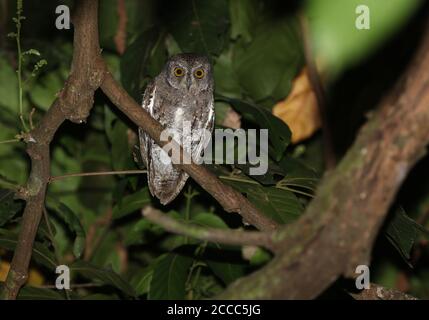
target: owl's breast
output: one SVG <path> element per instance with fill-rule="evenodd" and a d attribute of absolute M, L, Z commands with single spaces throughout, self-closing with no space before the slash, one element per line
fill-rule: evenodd
<path fill-rule="evenodd" d="M 189 121 L 189 118 L 190 114 L 186 112 L 186 107 L 182 106 L 177 108 L 176 109 L 174 112 L 174 117 L 173 115 L 174 123 L 179 125 L 183 122 L 185 121 Z"/>

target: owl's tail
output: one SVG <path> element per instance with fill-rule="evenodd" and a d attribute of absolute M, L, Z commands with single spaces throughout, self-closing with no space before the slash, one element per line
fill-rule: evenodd
<path fill-rule="evenodd" d="M 148 169 L 148 180 L 149 189 L 152 195 L 156 197 L 160 200 L 161 204 L 165 205 L 169 203 L 174 200 L 183 188 L 189 176 L 188 174 L 178 169 L 174 168 L 172 164 L 166 164 L 159 161 L 151 161 L 151 164 Z"/>

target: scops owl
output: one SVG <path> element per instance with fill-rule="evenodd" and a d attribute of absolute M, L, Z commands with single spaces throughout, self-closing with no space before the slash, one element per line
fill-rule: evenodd
<path fill-rule="evenodd" d="M 196 129 L 205 129 L 212 133 L 214 121 L 213 81 L 212 68 L 207 57 L 195 54 L 178 54 L 169 59 L 161 72 L 147 87 L 144 93 L 142 106 L 153 118 L 157 120 L 166 128 L 171 129 L 176 133 L 174 137 L 176 141 L 181 142 L 184 149 L 192 158 L 201 160 L 202 152 L 209 142 L 210 138 L 205 135 L 195 137 Z M 161 148 L 139 127 L 140 150 L 147 169 L 148 184 L 151 194 L 159 199 L 162 204 L 167 204 L 176 198 L 184 186 L 189 175 L 174 167 L 171 162 L 161 161 L 162 156 L 166 155 L 165 151 Z M 190 124 L 193 136 L 189 141 L 189 138 L 185 126 Z M 183 143 L 186 139 L 190 143 Z"/>

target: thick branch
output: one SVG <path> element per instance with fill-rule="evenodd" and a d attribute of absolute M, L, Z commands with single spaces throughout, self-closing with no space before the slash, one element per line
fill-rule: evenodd
<path fill-rule="evenodd" d="M 235 230 L 201 227 L 187 223 L 183 223 L 168 216 L 164 213 L 152 207 L 148 206 L 142 210 L 142 215 L 148 220 L 162 227 L 166 230 L 170 232 L 206 241 L 232 245 L 243 245 L 262 246 L 269 250 L 274 252 L 276 249 L 274 242 L 272 241 L 271 234 L 267 232 Z"/>
<path fill-rule="evenodd" d="M 25 189 L 20 191 L 20 196 L 26 201 L 18 241 L 9 271 L 1 297 L 7 299 L 15 299 L 21 286 L 25 284 L 28 277 L 28 267 L 30 262 L 34 240 L 43 211 L 46 189 L 50 175 L 50 158 L 49 145 L 60 125 L 67 119 L 78 122 L 85 120 L 93 104 L 93 95 L 99 84 L 104 68 L 100 62 L 98 42 L 98 1 L 78 1 L 74 22 L 75 27 L 74 44 L 74 54 L 70 75 L 64 87 L 48 111 L 44 116 L 37 127 L 29 133 L 27 152 L 31 159 L 31 172 Z"/>
<path fill-rule="evenodd" d="M 261 230 L 266 231 L 273 230 L 277 227 L 276 223 L 264 215 L 240 193 L 231 187 L 224 184 L 212 173 L 202 166 L 195 164 L 180 164 L 180 155 L 184 153 L 182 148 L 172 140 L 171 145 L 173 150 L 181 150 L 172 152 L 173 156 L 177 155 L 178 159 L 173 159 L 173 163 L 177 164 L 176 166 L 189 174 L 197 183 L 217 200 L 227 212 L 237 212 L 249 223 Z M 158 145 L 164 146 L 168 141 L 161 141 L 160 138 L 163 128 L 160 123 L 155 120 L 139 105 L 135 102 L 113 77 L 110 73 L 107 73 L 101 86 L 102 90 L 113 103 L 127 116 L 136 124 L 144 130 Z M 190 157 L 185 155 L 182 159 Z"/>
<path fill-rule="evenodd" d="M 294 224 L 290 225 L 286 235 L 282 227 L 279 231 L 279 238 L 283 238 L 282 242 L 284 251 L 263 268 L 251 275 L 234 282 L 219 298 L 296 298 L 303 299 L 316 297 L 341 275 L 354 276 L 356 265 L 369 265 L 371 249 L 388 210 L 401 184 L 413 166 L 423 155 L 429 140 L 429 53 L 429 23 L 425 31 L 425 36 L 414 60 L 391 94 L 381 104 L 379 110 L 361 130 L 355 143 L 334 171 L 324 178 L 318 189 L 317 195 L 308 207 L 305 214 Z M 276 275 L 271 277 L 266 274 Z"/>
<path fill-rule="evenodd" d="M 419 300 L 412 296 L 397 290 L 388 288 L 375 284 L 371 283 L 370 288 L 361 290 L 359 293 L 349 293 L 353 298 L 357 300 Z"/>

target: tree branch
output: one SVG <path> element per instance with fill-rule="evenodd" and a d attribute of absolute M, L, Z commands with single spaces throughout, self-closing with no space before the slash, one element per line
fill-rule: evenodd
<path fill-rule="evenodd" d="M 37 127 L 29 133 L 25 140 L 28 144 L 27 151 L 32 163 L 30 174 L 26 187 L 19 190 L 18 196 L 26 201 L 18 241 L 7 278 L 0 298 L 9 299 L 15 299 L 21 287 L 26 283 L 33 245 L 42 215 L 47 185 L 50 181 L 50 151 L 49 146 L 57 130 L 66 119 L 80 124 L 87 118 L 92 107 L 94 92 L 102 85 L 102 89 L 115 105 L 137 125 L 147 132 L 159 145 L 163 146 L 167 143 L 159 140 L 163 127 L 136 103 L 116 81 L 108 71 L 105 63 L 100 54 L 98 30 L 98 1 L 77 0 L 73 23 L 75 28 L 73 57 L 70 75 L 57 98 L 42 119 Z M 194 163 L 176 166 L 185 171 L 220 203 L 227 212 L 237 212 L 249 223 L 262 230 L 273 230 L 278 226 L 275 222 L 264 215 L 240 193 L 228 186 L 223 184 L 218 178 L 205 168 Z M 173 149 L 181 152 L 175 154 L 190 158 L 177 143 L 172 143 Z M 176 163 L 181 161 L 172 161 Z"/>
<path fill-rule="evenodd" d="M 202 166 L 195 164 L 182 164 L 181 159 L 190 158 L 174 140 L 170 142 L 160 140 L 161 133 L 164 129 L 161 124 L 152 118 L 140 105 L 135 102 L 113 77 L 110 73 L 107 73 L 101 86 L 102 90 L 111 101 L 131 120 L 145 131 L 158 145 L 163 146 L 168 142 L 173 149 L 172 156 L 173 154 L 172 162 L 175 166 L 189 174 L 201 187 L 214 197 L 227 212 L 237 212 L 249 223 L 261 230 L 266 231 L 274 230 L 278 224 L 264 215 L 249 201 L 242 194 L 231 187 L 222 183 L 215 175 Z"/>
<path fill-rule="evenodd" d="M 429 53 L 429 24 L 427 24 L 421 46 L 414 59 L 394 90 L 381 102 L 379 110 L 360 131 L 354 144 L 334 171 L 325 176 L 318 189 L 317 195 L 307 208 L 305 214 L 295 223 L 289 226 L 286 233 L 283 227 L 279 232 L 284 250 L 273 259 L 268 265 L 249 276 L 238 280 L 229 287 L 219 298 L 235 299 L 252 298 L 266 298 L 306 299 L 316 297 L 340 276 L 353 277 L 357 265 L 369 265 L 372 246 L 392 202 L 400 186 L 413 166 L 425 154 L 425 148 L 429 141 Z M 266 274 L 276 275 L 271 277 Z"/>
<path fill-rule="evenodd" d="M 419 300 L 412 296 L 397 290 L 388 288 L 372 283 L 371 284 L 369 289 L 364 289 L 357 293 L 349 293 L 354 299 L 359 300 Z"/>
<path fill-rule="evenodd" d="M 83 177 L 96 176 L 117 175 L 130 175 L 145 174 L 148 172 L 145 170 L 117 170 L 115 171 L 107 171 L 91 172 L 87 172 L 73 173 L 57 176 L 53 176 L 49 178 L 49 183 L 50 183 L 68 178 L 75 177 Z"/>
<path fill-rule="evenodd" d="M 100 83 L 104 68 L 99 55 L 100 51 L 98 44 L 98 1 L 79 0 L 77 6 L 74 21 L 75 28 L 74 41 L 74 52 L 70 75 L 64 87 L 48 111 L 41 120 L 38 126 L 29 133 L 27 152 L 31 160 L 31 172 L 25 188 L 20 190 L 19 196 L 26 201 L 18 241 L 4 287 L 0 297 L 6 299 L 15 299 L 21 286 L 27 281 L 29 265 L 34 241 L 43 211 L 46 189 L 50 175 L 50 150 L 49 145 L 60 125 L 67 119 L 77 122 L 82 122 L 88 115 L 93 103 L 93 96 Z"/>
<path fill-rule="evenodd" d="M 168 231 L 174 233 L 195 238 L 200 240 L 232 245 L 246 245 L 261 246 L 273 252 L 277 249 L 270 233 L 266 232 L 254 231 L 230 230 L 225 230 L 214 228 L 201 227 L 187 223 L 183 223 L 168 216 L 164 213 L 152 207 L 148 206 L 142 210 L 142 215 L 148 220 L 155 224 L 159 225 Z"/>
<path fill-rule="evenodd" d="M 394 92 L 383 102 L 377 115 L 367 123 L 361 131 L 356 142 L 335 170 L 324 178 L 316 197 L 307 208 L 306 213 L 294 224 L 283 227 L 272 235 L 280 249 L 276 257 L 265 267 L 251 275 L 237 281 L 224 292 L 222 298 L 314 298 L 341 275 L 352 276 L 357 264 L 369 264 L 370 250 L 388 209 L 400 185 L 411 168 L 422 155 L 429 140 L 429 75 L 426 71 L 429 67 L 429 33 L 427 33 L 417 57 Z M 114 104 L 137 125 L 143 128 L 160 147 L 167 143 L 159 139 L 163 127 L 137 104 L 109 73 L 101 57 L 98 39 L 98 1 L 79 0 L 73 21 L 75 27 L 73 60 L 70 75 L 62 91 L 36 128 L 30 132 L 27 151 L 32 161 L 31 173 L 26 187 L 19 194 L 26 202 L 18 242 L 2 294 L 3 298 L 14 299 L 22 285 L 26 282 L 33 244 L 43 210 L 46 190 L 50 175 L 49 145 L 57 129 L 67 119 L 79 123 L 86 119 L 92 107 L 94 91 L 99 87 Z M 259 212 L 241 193 L 224 184 L 208 170 L 196 164 L 182 164 L 176 166 L 186 172 L 221 204 L 226 211 L 240 213 L 245 220 L 261 230 L 271 231 L 278 227 L 276 223 Z M 179 144 L 172 142 L 173 155 L 180 157 L 184 153 Z"/>

